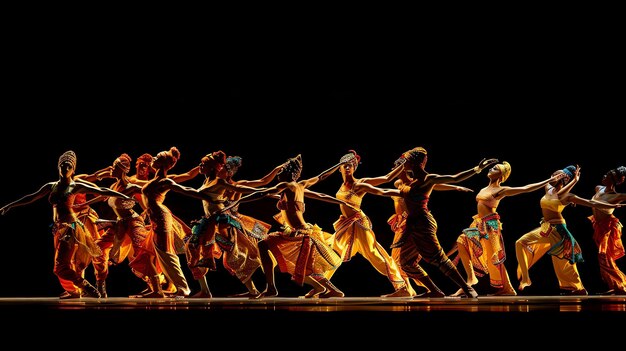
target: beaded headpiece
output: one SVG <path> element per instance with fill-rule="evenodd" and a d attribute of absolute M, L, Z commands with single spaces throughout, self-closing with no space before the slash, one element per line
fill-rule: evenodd
<path fill-rule="evenodd" d="M 400 159 L 396 160 L 396 163 L 400 164 L 400 162 L 403 163 L 407 161 L 410 161 L 419 165 L 422 169 L 425 167 L 427 159 L 427 152 L 425 148 L 421 147 L 416 147 L 412 149 L 405 152 L 401 155 Z"/>
<path fill-rule="evenodd" d="M 234 175 L 242 165 L 242 158 L 239 156 L 230 156 L 226 158 L 226 161 L 225 166 L 228 172 L 232 175 Z"/>
<path fill-rule="evenodd" d="M 351 164 L 353 169 L 357 169 L 359 162 L 360 164 L 360 157 L 356 152 L 355 150 L 349 150 L 349 153 L 342 156 L 340 160 L 340 163 L 349 163 Z"/>
<path fill-rule="evenodd" d="M 58 166 L 62 166 L 60 165 L 65 162 L 69 162 L 72 166 L 73 169 L 76 169 L 77 157 L 74 151 L 70 150 L 65 152 L 59 157 L 58 162 Z"/>

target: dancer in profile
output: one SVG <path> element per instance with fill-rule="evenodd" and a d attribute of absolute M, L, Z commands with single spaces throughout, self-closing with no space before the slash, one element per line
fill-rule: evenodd
<path fill-rule="evenodd" d="M 344 201 L 325 194 L 312 191 L 307 188 L 326 178 L 339 167 L 341 163 L 334 166 L 315 177 L 299 181 L 302 168 L 302 159 L 300 155 L 290 159 L 282 166 L 282 170 L 277 176 L 279 183 L 273 187 L 244 196 L 238 202 L 248 202 L 270 195 L 279 199 L 276 206 L 281 212 L 274 217 L 282 226 L 280 231 L 271 232 L 266 238 L 258 242 L 260 257 L 267 284 L 266 288 L 257 298 L 273 297 L 278 296 L 278 291 L 275 281 L 275 267 L 278 266 L 281 272 L 290 274 L 293 281 L 299 285 L 308 284 L 314 289 L 305 295 L 306 298 L 321 297 L 343 297 L 344 293 L 335 287 L 329 280 L 324 277 L 324 273 L 337 267 L 341 262 L 341 258 L 332 248 L 332 235 L 316 225 L 307 222 L 304 217 L 305 205 L 304 198 L 311 198 L 331 203 L 351 206 Z"/>
<path fill-rule="evenodd" d="M 577 263 L 583 262 L 582 249 L 567 227 L 566 222 L 562 214 L 563 210 L 570 204 L 580 205 L 607 210 L 621 206 L 617 204 L 610 204 L 582 198 L 570 192 L 573 187 L 578 181 L 580 177 L 580 166 L 570 165 L 562 169 L 555 171 L 551 176 L 558 176 L 561 172 L 565 175 L 545 185 L 545 193 L 540 202 L 543 217 L 540 226 L 523 235 L 516 241 L 517 275 L 519 282 L 518 290 L 522 291 L 532 284 L 528 270 L 542 257 L 547 253 L 551 256 L 553 266 L 563 295 L 587 295 L 588 293 L 583 284 L 577 268 Z"/>
<path fill-rule="evenodd" d="M 377 240 L 372 228 L 372 224 L 369 218 L 361 209 L 361 205 L 364 195 L 372 191 L 372 187 L 392 181 L 403 171 L 401 166 L 395 168 L 385 176 L 358 179 L 353 175 L 359 165 L 360 157 L 353 149 L 340 159 L 342 164 L 339 169 L 341 173 L 343 181 L 335 196 L 352 206 L 340 205 L 341 216 L 333 224 L 335 230 L 333 244 L 333 249 L 339 253 L 342 258 L 343 264 L 359 253 L 381 274 L 387 276 L 395 291 L 382 297 L 408 297 L 412 295 L 408 288 L 398 265 L 384 248 Z M 324 275 L 330 280 L 336 270 L 330 270 Z"/>
<path fill-rule="evenodd" d="M 445 295 L 436 291 L 432 291 L 421 281 L 416 279 L 415 275 L 409 277 L 402 267 L 400 256 L 402 246 L 406 244 L 411 245 L 403 240 L 406 227 L 406 220 L 408 213 L 406 204 L 402 196 L 392 196 L 394 207 L 394 213 L 387 221 L 394 233 L 394 236 L 391 247 L 391 256 L 400 268 L 402 277 L 405 281 L 408 290 L 411 296 L 428 297 L 444 297 Z M 442 191 L 454 190 L 464 192 L 471 192 L 474 190 L 462 186 L 451 184 L 436 184 L 433 190 Z M 406 172 L 402 171 L 394 182 L 394 186 L 399 189 L 412 181 Z M 418 295 L 411 283 L 411 279 L 418 286 L 426 290 Z M 413 262 L 407 262 L 406 265 L 413 266 L 418 264 L 422 257 L 418 255 Z M 401 166 L 405 160 L 400 158 L 394 162 L 394 168 Z M 430 278 L 424 270 L 425 277 L 420 278 L 428 282 Z M 435 283 L 428 283 L 431 286 Z"/>
<path fill-rule="evenodd" d="M 97 195 L 101 195 L 130 200 L 128 196 L 110 189 L 98 187 L 87 182 L 74 179 L 77 162 L 77 157 L 74 151 L 70 150 L 65 152 L 59 157 L 58 166 L 59 180 L 51 182 L 45 184 L 35 192 L 27 195 L 0 208 L 0 214 L 5 215 L 11 208 L 30 204 L 47 196 L 49 202 L 53 209 L 53 228 L 55 253 L 54 258 L 54 272 L 60 282 L 68 281 L 74 284 L 81 291 L 76 297 L 100 297 L 98 290 L 82 276 L 82 272 L 76 270 L 72 261 L 80 245 L 93 257 L 101 256 L 102 252 L 94 242 L 92 237 L 87 233 L 83 223 L 78 218 L 73 206 L 77 195 L 82 193 Z"/>
<path fill-rule="evenodd" d="M 593 226 L 594 231 L 593 235 L 593 239 L 597 246 L 598 250 L 598 261 L 602 280 L 610 289 L 603 294 L 617 295 L 626 295 L 626 275 L 618 267 L 616 260 L 624 256 L 625 252 L 624 246 L 622 240 L 622 225 L 620 221 L 613 213 L 613 209 L 608 209 L 592 208 L 592 214 L 589 218 Z M 616 191 L 616 186 L 624 183 L 626 178 L 626 167 L 621 166 L 607 172 L 602 179 L 601 185 L 596 186 L 592 200 L 613 204 L 618 204 L 626 201 L 626 193 L 620 193 Z"/>
<path fill-rule="evenodd" d="M 452 175 L 443 175 L 428 173 L 425 169 L 427 158 L 427 151 L 422 147 L 417 147 L 402 154 L 400 162 L 403 166 L 403 171 L 408 173 L 408 178 L 413 180 L 408 184 L 404 184 L 398 189 L 383 189 L 375 187 L 371 187 L 370 193 L 385 196 L 401 196 L 404 200 L 407 212 L 406 225 L 403 236 L 399 239 L 401 267 L 408 276 L 422 282 L 429 291 L 427 297 L 444 297 L 445 295 L 435 284 L 419 263 L 420 259 L 435 266 L 456 285 L 463 290 L 463 297 L 476 298 L 478 295 L 474 288 L 465 281 L 453 263 L 442 249 L 437 236 L 437 223 L 429 209 L 428 204 L 432 192 L 436 186 L 443 184 L 457 183 L 467 179 L 499 161 L 495 159 L 484 159 L 474 168 Z"/>
<path fill-rule="evenodd" d="M 168 171 L 174 167 L 181 155 L 177 147 L 172 147 L 168 150 L 159 152 L 152 162 L 151 167 L 155 169 L 155 176 L 142 187 L 142 197 L 143 203 L 146 207 L 153 233 L 151 239 L 157 259 L 157 265 L 171 283 L 175 286 L 176 290 L 172 296 L 179 298 L 187 297 L 190 293 L 190 288 L 180 264 L 179 253 L 184 253 L 183 237 L 191 235 L 191 229 L 175 218 L 170 210 L 164 203 L 167 193 L 171 190 L 184 193 L 190 196 L 195 196 L 194 192 L 188 191 L 168 176 Z"/>
<path fill-rule="evenodd" d="M 150 291 L 137 295 L 132 295 L 129 297 L 142 297 L 146 298 L 159 297 L 164 297 L 166 293 L 162 292 L 160 274 L 156 269 L 156 254 L 148 242 L 151 232 L 149 226 L 145 225 L 144 218 L 133 209 L 137 206 L 136 201 L 132 201 L 114 198 L 102 198 L 112 210 L 116 217 L 111 227 L 95 242 L 104 254 L 93 260 L 97 286 L 101 296 L 106 296 L 106 280 L 108 276 L 110 262 L 118 264 L 129 258 L 129 267 L 136 276 L 147 283 Z M 141 196 L 141 186 L 130 181 L 128 174 L 131 168 L 132 159 L 128 154 L 124 153 L 115 159 L 107 175 L 99 177 L 115 178 L 115 182 L 109 186 L 112 189 L 132 197 Z"/>
<path fill-rule="evenodd" d="M 205 176 L 205 180 L 200 188 L 195 191 L 198 197 L 202 196 L 202 204 L 205 216 L 196 221 L 192 229 L 192 235 L 186 244 L 186 251 L 187 263 L 191 270 L 193 276 L 200 284 L 200 291 L 193 295 L 194 298 L 208 298 L 212 297 L 206 278 L 207 271 L 216 269 L 215 258 L 222 258 L 223 265 L 230 274 L 238 278 L 248 291 L 244 296 L 253 297 L 259 294 L 251 278 L 253 274 L 261 265 L 257 244 L 257 239 L 246 230 L 244 224 L 236 214 L 235 206 L 225 210 L 228 200 L 237 193 L 250 193 L 260 189 L 239 184 L 229 179 L 230 169 L 227 165 L 227 158 L 225 153 L 220 150 L 208 154 L 200 160 L 200 172 Z M 264 179 L 256 184 L 265 183 Z M 270 229 L 266 227 L 265 232 Z"/>
<path fill-rule="evenodd" d="M 473 220 L 469 227 L 463 230 L 462 234 L 457 238 L 455 247 L 458 251 L 458 255 L 466 272 L 468 284 L 473 285 L 478 283 L 477 275 L 488 275 L 490 279 L 490 285 L 496 289 L 493 295 L 513 296 L 518 295 L 512 285 L 504 263 L 506 259 L 505 246 L 501 231 L 502 225 L 497 209 L 500 202 L 504 197 L 526 193 L 538 190 L 550 182 L 557 181 L 565 174 L 557 174 L 543 181 L 517 187 L 504 186 L 501 184 L 508 179 L 511 173 L 511 166 L 508 162 L 504 161 L 494 165 L 487 174 L 489 184 L 480 190 L 476 196 L 477 208 L 477 214 L 473 216 Z M 454 296 L 464 293 L 460 288 Z"/>

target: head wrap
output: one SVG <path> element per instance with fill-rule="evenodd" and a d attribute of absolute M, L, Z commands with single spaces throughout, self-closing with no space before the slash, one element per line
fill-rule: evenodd
<path fill-rule="evenodd" d="M 234 175 L 242 165 L 242 158 L 238 156 L 230 156 L 226 158 L 225 166 L 228 172 L 232 175 Z"/>
<path fill-rule="evenodd" d="M 412 149 L 405 152 L 401 155 L 400 159 L 396 160 L 396 163 L 403 163 L 407 161 L 417 164 L 423 169 L 425 167 L 427 159 L 427 152 L 425 148 L 421 147 L 416 147 Z"/>
<path fill-rule="evenodd" d="M 349 150 L 349 153 L 342 156 L 340 160 L 340 163 L 349 163 L 351 164 L 353 169 L 357 168 L 361 158 L 356 152 L 355 150 Z"/>
<path fill-rule="evenodd" d="M 511 167 L 509 163 L 505 161 L 503 161 L 503 162 L 496 165 L 496 167 L 500 170 L 501 174 L 501 182 L 503 182 L 507 180 L 510 175 L 511 171 Z"/>
<path fill-rule="evenodd" d="M 573 179 L 575 171 L 576 171 L 576 166 L 572 165 L 570 165 L 561 170 L 563 171 L 562 172 L 566 174 L 570 181 Z"/>
<path fill-rule="evenodd" d="M 223 151 L 219 150 L 208 154 L 201 160 L 202 162 L 207 163 L 209 168 L 213 168 L 217 171 L 221 170 L 225 165 L 227 160 L 226 155 Z"/>
<path fill-rule="evenodd" d="M 71 150 L 64 152 L 59 158 L 58 162 L 58 166 L 62 166 L 60 165 L 65 162 L 69 162 L 72 166 L 73 169 L 76 169 L 77 158 L 75 152 Z"/>
<path fill-rule="evenodd" d="M 148 154 L 149 153 L 144 153 L 144 154 L 139 157 L 138 156 L 137 163 L 138 164 L 141 162 L 143 162 L 149 165 L 151 164 L 153 159 L 152 155 Z"/>
<path fill-rule="evenodd" d="M 114 160 L 113 165 L 114 167 L 118 167 L 124 171 L 124 173 L 128 173 L 130 171 L 131 165 L 131 158 L 128 154 L 124 153 Z"/>

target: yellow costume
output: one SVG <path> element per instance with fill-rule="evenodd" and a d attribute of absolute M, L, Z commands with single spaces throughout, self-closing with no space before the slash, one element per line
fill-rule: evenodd
<path fill-rule="evenodd" d="M 522 272 L 523 269 L 529 269 L 546 253 L 552 256 L 553 267 L 558 279 L 560 288 L 564 290 L 576 291 L 584 289 L 576 264 L 578 262 L 583 262 L 581 250 L 580 246 L 569 231 L 564 220 L 559 223 L 550 223 L 542 221 L 541 226 L 524 235 L 516 241 L 516 252 L 518 261 L 524 260 L 525 267 L 518 263 L 517 271 L 518 279 L 521 279 L 523 273 L 528 274 L 528 272 Z M 555 212 L 561 213 L 565 207 L 560 200 L 547 198 L 544 194 L 540 202 L 541 208 L 549 209 Z"/>
<path fill-rule="evenodd" d="M 377 241 L 369 218 L 361 211 L 356 213 L 348 218 L 342 215 L 333 225 L 335 230 L 333 245 L 333 249 L 339 253 L 343 262 L 347 262 L 358 253 L 368 260 L 378 272 L 388 277 L 394 288 L 397 290 L 405 286 L 406 284 L 399 267 L 393 259 Z M 360 196 L 351 190 L 340 190 L 336 194 L 336 198 L 346 201 L 355 207 L 359 208 L 364 194 Z M 331 278 L 335 271 L 334 269 L 324 274 L 327 279 Z"/>
<path fill-rule="evenodd" d="M 461 235 L 456 240 L 457 245 L 463 246 L 469 255 L 468 260 L 468 264 L 464 266 L 468 276 L 468 281 L 473 282 L 477 281 L 476 276 L 482 276 L 489 273 L 490 285 L 499 289 L 506 287 L 512 287 L 508 274 L 504 265 L 506 258 L 503 239 L 501 231 L 502 225 L 500 221 L 500 217 L 497 213 L 493 213 L 481 218 L 477 215 L 473 216 L 473 220 L 469 227 L 465 229 Z M 460 257 L 459 254 L 454 261 L 455 265 Z"/>

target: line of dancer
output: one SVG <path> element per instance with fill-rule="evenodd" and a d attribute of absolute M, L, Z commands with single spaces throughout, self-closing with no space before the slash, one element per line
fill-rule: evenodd
<path fill-rule="evenodd" d="M 582 248 L 567 227 L 562 211 L 570 204 L 591 207 L 590 232 L 596 245 L 600 276 L 607 289 L 605 294 L 626 295 L 626 276 L 615 262 L 626 254 L 621 238 L 622 225 L 614 210 L 623 206 L 626 196 L 615 189 L 626 181 L 626 167 L 620 166 L 607 171 L 590 200 L 571 193 L 581 176 L 580 166 L 572 165 L 556 170 L 546 179 L 520 186 L 502 185 L 511 175 L 511 163 L 493 158 L 485 158 L 467 169 L 451 174 L 432 173 L 426 170 L 428 152 L 423 146 L 411 148 L 396 158 L 391 171 L 382 176 L 357 178 L 355 174 L 362 156 L 350 149 L 337 163 L 313 177 L 301 180 L 303 158 L 300 154 L 274 167 L 264 176 L 255 180 L 233 180 L 242 163 L 241 156 L 231 156 L 220 150 L 206 154 L 197 166 L 185 173 L 171 174 L 182 153 L 173 146 L 155 155 L 143 154 L 137 158 L 135 175 L 129 177 L 133 157 L 123 152 L 109 165 L 91 174 L 76 174 L 76 152 L 68 150 L 58 160 L 58 179 L 0 208 L 0 215 L 46 197 L 53 208 L 54 272 L 63 290 L 60 298 L 107 298 L 108 267 L 126 262 L 133 273 L 148 286 L 144 291 L 128 296 L 138 298 L 213 298 L 209 273 L 218 269 L 217 261 L 246 288 L 245 292 L 227 296 L 258 299 L 277 297 L 276 270 L 289 275 L 295 285 L 311 287 L 302 298 L 342 298 L 347 295 L 330 281 L 338 269 L 359 253 L 379 273 L 387 278 L 393 290 L 381 298 L 479 298 L 475 287 L 481 277 L 489 277 L 490 295 L 514 296 L 531 286 L 530 270 L 546 253 L 550 256 L 562 295 L 588 295 L 576 265 L 583 262 Z M 476 213 L 449 250 L 445 251 L 438 237 L 438 224 L 428 205 L 434 191 L 474 192 L 469 188 L 458 184 L 486 170 L 489 183 L 476 193 Z M 538 202 L 542 213 L 541 224 L 515 240 L 516 275 L 519 283 L 516 291 L 507 270 L 506 244 L 498 208 L 503 198 L 534 192 L 543 188 L 545 193 Z M 374 224 L 361 208 L 365 194 L 392 198 L 395 210 L 387 222 L 393 234 L 392 244 L 386 249 L 373 230 Z M 305 217 L 305 198 L 338 205 L 338 216 L 329 232 Z M 171 191 L 201 201 L 202 217 L 186 222 L 165 204 L 166 194 Z M 266 201 L 262 199 L 275 199 L 278 212 L 269 222 L 253 212 L 264 207 L 251 205 L 250 215 L 239 213 L 240 204 Z M 317 184 L 331 177 L 338 169 L 343 181 L 334 195 L 312 190 Z M 457 291 L 443 292 L 424 268 L 424 263 L 433 266 L 456 287 Z M 181 184 L 200 175 L 205 178 L 197 188 Z M 85 279 L 85 269 L 91 264 L 94 270 L 95 285 Z M 264 279 L 264 289 L 257 289 L 253 277 L 258 272 Z M 100 202 L 108 205 L 97 212 L 91 206 Z M 457 267 L 460 263 L 465 273 L 465 278 Z M 197 282 L 190 286 L 188 277 Z M 197 284 L 199 290 L 191 294 Z"/>

